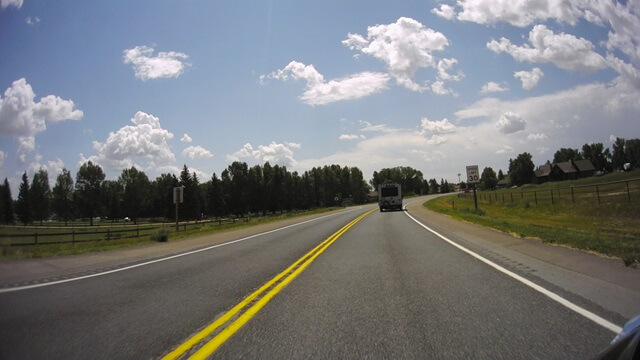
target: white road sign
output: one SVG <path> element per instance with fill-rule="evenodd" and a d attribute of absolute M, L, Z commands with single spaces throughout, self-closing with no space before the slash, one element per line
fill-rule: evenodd
<path fill-rule="evenodd" d="M 467 183 L 473 184 L 478 183 L 480 182 L 480 178 L 479 169 L 477 165 L 473 165 L 469 166 L 466 166 L 467 178 Z"/>

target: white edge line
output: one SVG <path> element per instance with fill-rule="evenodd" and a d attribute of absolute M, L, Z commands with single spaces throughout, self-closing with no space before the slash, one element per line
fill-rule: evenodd
<path fill-rule="evenodd" d="M 458 244 L 430 228 L 419 221 L 405 211 L 405 214 L 415 222 L 424 228 L 451 245 L 479 260 L 499 271 L 543 294 L 571 310 L 607 329 L 617 334 L 621 332 L 622 328 L 587 310 L 573 303 L 537 284 L 515 273 L 510 271 L 499 265 L 464 247 Z"/>
<path fill-rule="evenodd" d="M 349 209 L 337 213 L 325 215 L 320 217 L 289 225 L 261 233 L 252 235 L 244 238 L 233 240 L 228 242 L 207 247 L 154 260 L 145 262 L 116 269 L 97 273 L 73 278 L 29 285 L 7 288 L 0 289 L 0 294 L 25 290 L 42 287 L 60 284 L 75 281 L 91 278 L 119 272 L 136 268 L 181 257 L 206 251 L 244 241 L 290 228 L 337 215 L 343 212 L 349 212 L 357 209 Z M 362 207 L 356 208 L 361 209 Z"/>

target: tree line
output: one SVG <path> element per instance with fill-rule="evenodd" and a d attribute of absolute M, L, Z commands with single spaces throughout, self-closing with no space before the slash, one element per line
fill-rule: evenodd
<path fill-rule="evenodd" d="M 631 139 L 617 138 L 612 145 L 612 150 L 605 149 L 602 143 L 586 143 L 582 146 L 581 150 L 569 148 L 561 148 L 554 153 L 553 163 L 558 163 L 581 160 L 585 159 L 590 161 L 596 170 L 604 173 L 616 170 L 623 170 L 626 163 L 632 169 L 636 169 L 640 168 L 640 139 Z M 495 189 L 498 182 L 508 177 L 510 186 L 519 186 L 533 182 L 535 175 L 534 173 L 535 167 L 530 153 L 525 152 L 520 154 L 514 159 L 509 159 L 508 173 L 505 175 L 500 169 L 497 175 L 491 167 L 486 167 L 482 172 L 479 185 L 480 189 L 485 190 L 490 190 Z"/>
<path fill-rule="evenodd" d="M 0 186 L 0 221 L 6 225 L 18 221 L 24 224 L 46 220 L 53 217 L 65 223 L 76 218 L 88 218 L 92 225 L 95 218 L 100 217 L 114 220 L 128 218 L 135 223 L 141 218 L 155 218 L 172 219 L 176 216 L 172 190 L 176 187 L 183 187 L 183 203 L 179 205 L 180 220 L 192 220 L 204 217 L 243 216 L 249 214 L 261 214 L 363 203 L 367 201 L 369 189 L 361 171 L 356 167 L 342 167 L 338 165 L 315 167 L 301 174 L 288 171 L 286 167 L 267 163 L 250 167 L 244 162 L 234 162 L 221 172 L 219 178 L 214 172 L 211 178 L 203 182 L 185 165 L 178 177 L 169 173 L 162 174 L 152 181 L 144 172 L 132 167 L 124 170 L 116 180 L 106 180 L 104 172 L 100 166 L 89 161 L 81 165 L 75 177 L 75 183 L 69 171 L 65 169 L 58 175 L 54 187 L 50 187 L 47 171 L 42 169 L 35 173 L 30 184 L 26 171 L 22 176 L 17 199 L 13 201 L 7 178 Z"/>
<path fill-rule="evenodd" d="M 385 168 L 379 171 L 374 171 L 370 184 L 374 190 L 378 190 L 378 185 L 388 181 L 401 184 L 403 195 L 418 195 L 440 193 L 448 193 L 453 191 L 453 185 L 449 184 L 447 180 L 441 179 L 439 184 L 435 178 L 428 180 L 424 179 L 422 172 L 413 168 L 400 166 L 392 168 Z"/>

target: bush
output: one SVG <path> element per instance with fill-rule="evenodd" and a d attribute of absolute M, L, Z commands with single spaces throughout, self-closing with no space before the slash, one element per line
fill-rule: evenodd
<path fill-rule="evenodd" d="M 169 237 L 169 230 L 165 228 L 163 228 L 156 230 L 151 236 L 151 240 L 155 241 L 156 242 L 167 242 Z"/>

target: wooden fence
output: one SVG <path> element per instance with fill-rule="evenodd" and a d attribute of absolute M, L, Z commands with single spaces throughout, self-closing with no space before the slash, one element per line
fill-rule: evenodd
<path fill-rule="evenodd" d="M 560 182 L 556 188 L 550 187 L 533 190 L 487 191 L 481 191 L 477 193 L 478 201 L 507 203 L 528 202 L 536 205 L 543 204 L 550 204 L 569 203 L 573 204 L 580 203 L 590 203 L 599 204 L 624 201 L 631 202 L 640 202 L 640 179 L 631 179 L 622 181 L 585 185 L 565 187 L 560 187 Z M 472 193 L 458 194 L 458 197 L 473 198 Z"/>

